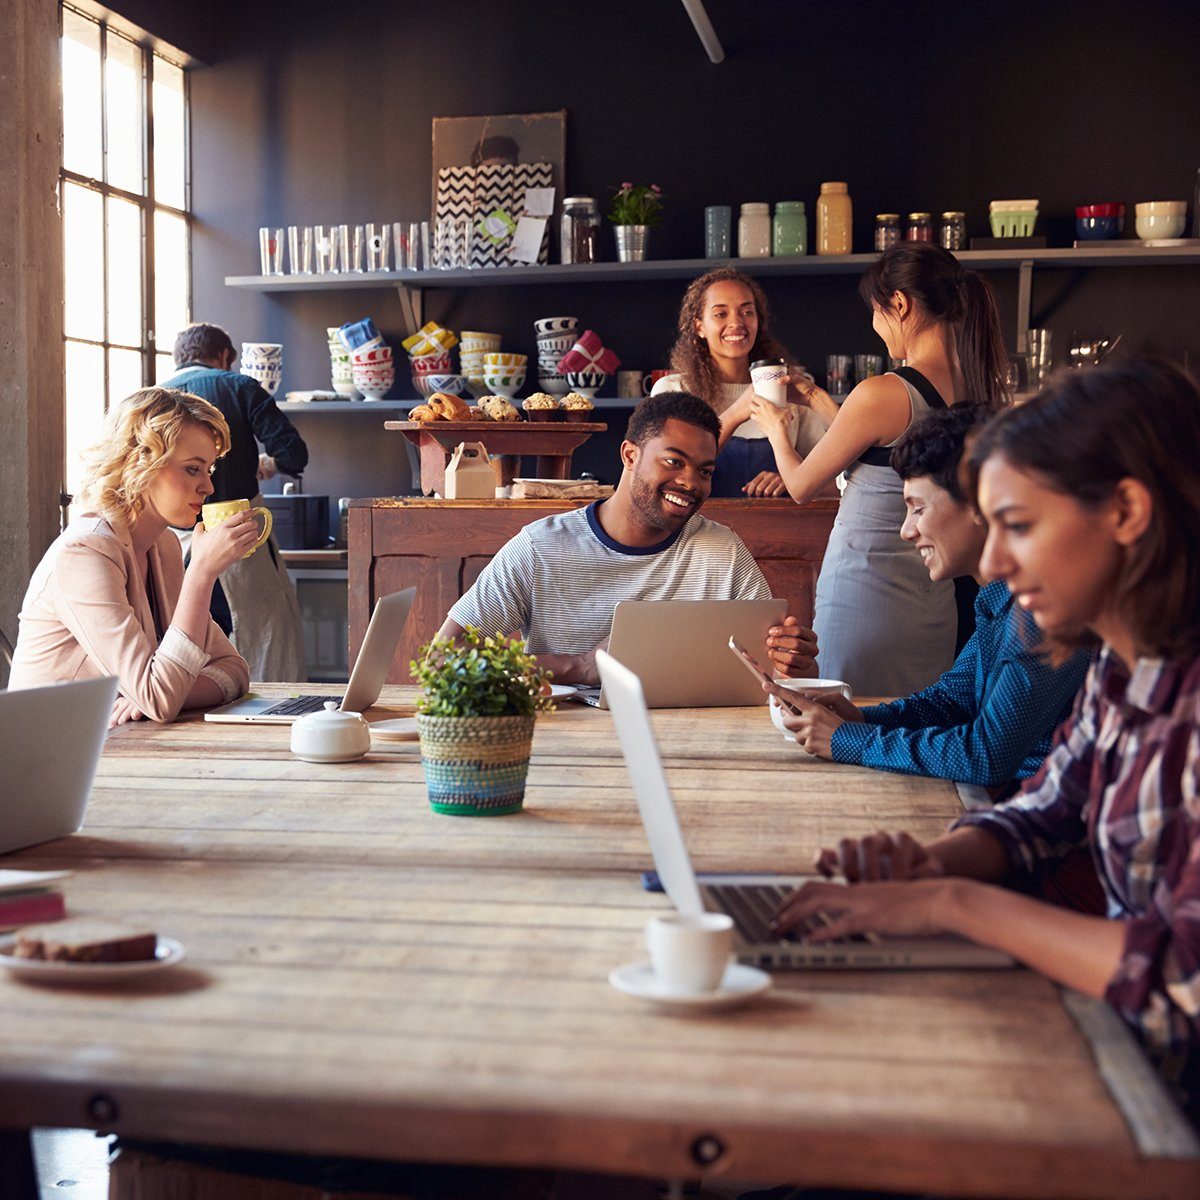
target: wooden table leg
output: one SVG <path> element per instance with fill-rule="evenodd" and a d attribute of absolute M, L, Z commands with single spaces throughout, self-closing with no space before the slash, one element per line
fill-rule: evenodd
<path fill-rule="evenodd" d="M 31 1134 L 30 1130 L 0 1130 L 0 1193 L 8 1200 L 38 1200 L 38 1189 L 32 1149 Z"/>
<path fill-rule="evenodd" d="M 543 455 L 536 458 L 536 477 L 543 479 L 566 480 L 570 478 L 570 468 L 572 459 L 570 455 Z"/>
<path fill-rule="evenodd" d="M 519 470 L 520 460 L 520 455 L 499 455 L 492 458 L 493 465 L 498 471 L 499 481 L 498 486 L 507 487 L 511 485 Z"/>
<path fill-rule="evenodd" d="M 445 484 L 445 471 L 447 460 L 447 452 L 432 434 L 423 434 L 420 443 L 421 489 L 425 495 L 444 494 Z"/>

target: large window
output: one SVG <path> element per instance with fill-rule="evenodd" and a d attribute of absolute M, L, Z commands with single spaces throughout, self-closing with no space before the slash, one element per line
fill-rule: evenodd
<path fill-rule="evenodd" d="M 187 77 L 183 67 L 65 4 L 62 9 L 63 160 L 62 196 L 65 242 L 66 481 L 70 493 L 79 487 L 80 452 L 95 440 L 107 407 L 137 389 L 173 372 L 170 353 L 176 334 L 189 320 L 190 288 L 189 257 Z"/>

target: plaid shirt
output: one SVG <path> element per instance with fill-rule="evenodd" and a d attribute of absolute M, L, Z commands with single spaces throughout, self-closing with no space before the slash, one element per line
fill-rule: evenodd
<path fill-rule="evenodd" d="M 1091 667 L 1071 717 L 1061 727 L 1043 767 L 1014 798 L 992 810 L 965 815 L 956 824 L 982 826 L 1002 843 L 1016 871 L 1037 875 L 1079 844 L 1087 843 L 1106 896 L 1108 916 L 1126 923 L 1123 956 L 1105 992 L 1108 1000 L 1174 1074 L 1183 1069 L 1191 1076 L 1200 1066 L 1200 656 L 1186 661 L 1140 658 L 1131 674 L 1106 647 Z"/>

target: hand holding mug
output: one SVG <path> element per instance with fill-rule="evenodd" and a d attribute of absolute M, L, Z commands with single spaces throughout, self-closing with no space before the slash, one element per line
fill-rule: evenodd
<path fill-rule="evenodd" d="M 206 503 L 202 507 L 201 516 L 206 531 L 211 532 L 219 525 L 244 513 L 252 515 L 261 514 L 264 524 L 262 532 L 242 557 L 248 557 L 264 544 L 271 533 L 273 525 L 273 516 L 270 510 L 264 507 L 252 507 L 247 499 L 235 499 L 226 501 Z"/>
<path fill-rule="evenodd" d="M 194 528 L 191 549 L 192 565 L 215 578 L 234 563 L 249 556 L 265 538 L 260 537 L 253 513 L 248 507 L 223 518 L 215 517 L 210 525 L 208 520 Z"/>

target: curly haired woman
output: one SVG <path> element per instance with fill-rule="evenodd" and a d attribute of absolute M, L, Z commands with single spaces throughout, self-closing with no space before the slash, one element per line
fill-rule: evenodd
<path fill-rule="evenodd" d="M 656 382 L 652 394 L 668 391 L 685 391 L 702 397 L 722 422 L 721 447 L 713 477 L 712 497 L 781 496 L 786 493 L 766 431 L 749 414 L 750 364 L 761 358 L 787 358 L 787 351 L 770 333 L 771 311 L 759 283 L 733 268 L 719 268 L 696 279 L 688 286 L 680 306 L 677 339 L 670 355 L 673 372 Z M 799 455 L 806 455 L 825 431 L 825 422 L 810 409 L 793 404 L 790 409 L 788 436 Z"/>
<path fill-rule="evenodd" d="M 117 676 L 120 688 L 109 726 L 144 717 L 158 721 L 172 721 L 182 709 L 210 707 L 243 695 L 249 683 L 248 667 L 209 615 L 210 595 L 218 574 L 254 547 L 259 531 L 249 511 L 235 515 L 209 533 L 197 521 L 203 503 L 212 492 L 211 469 L 231 445 L 228 426 L 217 408 L 183 391 L 146 387 L 109 411 L 103 439 L 89 451 L 81 499 L 84 510 L 52 544 L 33 574 L 22 608 L 10 688 L 28 688 L 84 678 Z M 170 527 L 193 527 L 192 558 L 185 572 L 180 544 Z"/>

